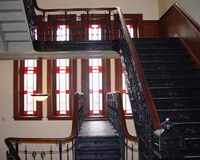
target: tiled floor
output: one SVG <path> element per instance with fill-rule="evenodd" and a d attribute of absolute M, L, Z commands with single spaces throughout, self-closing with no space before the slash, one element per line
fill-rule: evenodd
<path fill-rule="evenodd" d="M 81 127 L 79 134 L 79 136 L 113 136 L 117 135 L 116 131 L 111 124 L 107 121 L 84 121 Z"/>

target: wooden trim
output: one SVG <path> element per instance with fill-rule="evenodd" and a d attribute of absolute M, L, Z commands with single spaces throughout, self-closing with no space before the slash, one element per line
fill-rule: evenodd
<path fill-rule="evenodd" d="M 162 36 L 167 37 L 178 37 L 182 40 L 181 41 L 186 48 L 192 59 L 194 63 L 197 68 L 200 68 L 200 43 L 200 28 L 188 14 L 178 6 L 177 5 L 173 5 L 160 19 L 160 22 L 159 20 Z"/>
<path fill-rule="evenodd" d="M 110 59 L 102 59 L 102 69 L 103 67 L 102 74 L 102 78 L 103 84 L 102 82 L 103 94 L 103 115 L 106 116 L 107 112 L 107 103 L 106 99 L 107 93 L 111 91 L 111 83 L 110 85 L 111 80 L 110 65 Z"/>
<path fill-rule="evenodd" d="M 122 70 L 122 65 L 120 57 L 119 59 L 115 59 L 115 90 L 121 92 L 122 90 L 122 76 L 121 76 L 123 71 Z"/>
<path fill-rule="evenodd" d="M 140 23 L 139 28 L 139 37 L 142 38 L 149 38 L 147 37 L 153 38 L 160 37 L 160 28 L 159 21 L 155 20 L 144 20 Z"/>
<path fill-rule="evenodd" d="M 84 100 L 84 109 L 87 116 L 89 116 L 89 71 L 88 73 L 89 60 L 87 59 L 81 59 L 82 63 L 81 62 L 82 66 L 81 67 L 82 71 L 81 69 L 82 75 L 81 73 L 82 78 L 80 79 L 82 79 L 81 84 L 82 82 L 81 87 L 82 85 L 82 91 L 85 97 L 84 98 L 85 102 Z"/>

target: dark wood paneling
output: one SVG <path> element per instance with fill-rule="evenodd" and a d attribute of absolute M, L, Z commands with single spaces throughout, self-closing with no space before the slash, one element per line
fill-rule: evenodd
<path fill-rule="evenodd" d="M 122 68 L 121 59 L 119 58 L 120 59 L 115 59 L 115 90 L 119 92 L 121 92 L 122 88 Z"/>
<path fill-rule="evenodd" d="M 153 37 L 159 37 L 160 35 L 159 21 L 155 20 L 146 20 L 142 21 L 142 22 L 139 27 L 139 36 L 140 38 Z"/>
<path fill-rule="evenodd" d="M 82 77 L 81 79 L 82 79 L 81 81 L 82 91 L 84 95 L 84 104 L 85 110 L 84 108 L 86 115 L 90 116 L 89 115 L 89 71 L 88 73 L 89 67 L 88 69 L 89 64 L 89 60 L 87 59 L 82 59 L 81 62 L 82 60 L 82 64 L 81 69 L 82 69 L 81 73 Z"/>
<path fill-rule="evenodd" d="M 161 31 L 161 35 L 165 37 L 179 37 L 181 38 L 183 43 L 186 47 L 191 55 L 194 61 L 198 66 L 199 68 L 200 64 L 200 30 L 192 21 L 178 6 L 174 5 L 161 17 L 160 22 Z"/>
<path fill-rule="evenodd" d="M 103 59 L 103 76 L 102 74 L 103 78 L 102 76 L 103 80 L 103 85 L 102 83 L 103 89 L 103 115 L 106 116 L 107 112 L 107 107 L 106 109 L 107 105 L 107 100 L 106 102 L 107 98 L 106 100 L 107 92 L 108 94 L 111 90 L 111 85 L 110 81 L 111 77 L 110 68 L 110 59 Z"/>

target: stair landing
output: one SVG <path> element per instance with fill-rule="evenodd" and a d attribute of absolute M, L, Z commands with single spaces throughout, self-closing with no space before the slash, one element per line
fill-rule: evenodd
<path fill-rule="evenodd" d="M 89 137 L 106 136 L 117 136 L 118 134 L 117 135 L 116 131 L 110 123 L 109 121 L 84 121 L 82 124 L 79 134 L 79 136 L 84 137 Z"/>

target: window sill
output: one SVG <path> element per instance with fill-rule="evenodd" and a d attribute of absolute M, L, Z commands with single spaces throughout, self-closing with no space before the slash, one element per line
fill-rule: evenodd
<path fill-rule="evenodd" d="M 133 119 L 133 115 L 129 114 L 131 115 L 127 114 L 129 115 L 125 115 L 125 119 Z"/>
<path fill-rule="evenodd" d="M 32 120 L 30 121 L 35 120 L 42 120 L 43 117 L 37 116 L 17 116 L 19 117 L 14 117 L 14 120 Z"/>
<path fill-rule="evenodd" d="M 48 116 L 48 118 L 47 116 L 48 120 L 72 120 L 72 116 Z"/>

